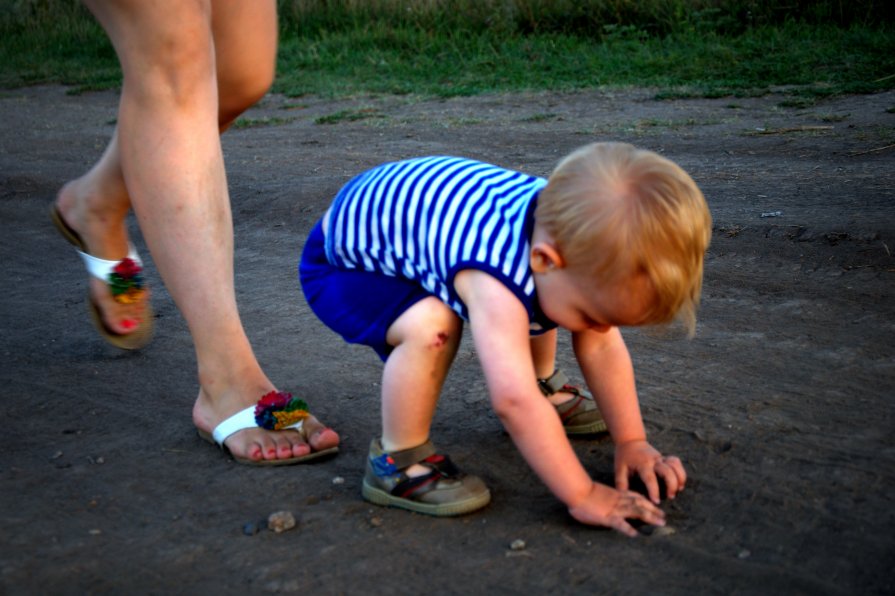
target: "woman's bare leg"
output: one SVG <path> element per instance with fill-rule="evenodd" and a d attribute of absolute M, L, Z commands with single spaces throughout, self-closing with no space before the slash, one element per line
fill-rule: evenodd
<path fill-rule="evenodd" d="M 87 253 L 105 260 L 118 261 L 128 255 L 128 235 L 124 224 L 131 207 L 130 200 L 121 172 L 116 130 L 101 159 L 84 175 L 65 184 L 59 192 L 56 206 L 67 225 L 76 231 L 85 243 Z M 89 279 L 91 297 L 102 316 L 106 329 L 121 335 L 136 331 L 141 323 L 149 293 L 144 291 L 134 303 L 124 304 L 114 301 L 105 281 L 97 279 L 91 275 Z"/>
<path fill-rule="evenodd" d="M 219 127 L 223 132 L 244 111 L 263 97 L 272 85 L 275 76 L 278 35 L 276 0 L 212 0 L 212 27 L 215 46 L 217 81 L 219 93 Z"/>
<path fill-rule="evenodd" d="M 219 104 L 218 117 L 219 130 L 224 131 L 243 112 L 259 100 L 269 89 L 274 79 L 277 47 L 277 23 L 276 0 L 212 0 L 212 28 L 215 50 Z M 59 193 L 57 206 L 64 219 L 85 241 L 88 253 L 103 259 L 117 261 L 127 255 L 127 235 L 125 219 L 131 208 L 130 197 L 122 175 L 116 130 L 106 150 L 97 164 L 82 176 L 65 184 Z M 132 332 L 140 323 L 149 294 L 144 294 L 135 304 L 121 304 L 113 300 L 105 283 L 90 276 L 90 291 L 108 329 L 120 334 Z"/>
<path fill-rule="evenodd" d="M 156 4 L 142 0 L 86 1 L 110 37 L 121 62 L 124 76 L 116 142 L 123 179 L 142 231 L 165 284 L 186 319 L 195 344 L 199 366 L 200 393 L 194 411 L 194 423 L 208 432 L 224 418 L 251 404 L 273 387 L 259 366 L 246 337 L 237 312 L 233 284 L 232 222 L 219 136 L 219 111 L 211 1 L 172 2 L 159 9 Z M 267 432 L 256 428 L 232 435 L 226 444 L 235 455 L 255 459 L 287 458 L 338 444 L 338 435 L 309 419 L 310 448 L 296 432 Z"/>

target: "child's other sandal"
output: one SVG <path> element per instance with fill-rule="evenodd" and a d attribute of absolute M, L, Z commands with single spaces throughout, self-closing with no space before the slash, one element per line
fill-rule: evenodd
<path fill-rule="evenodd" d="M 437 453 L 431 441 L 410 449 L 386 453 L 378 439 L 374 439 L 371 443 L 362 490 L 363 498 L 377 505 L 398 507 L 419 513 L 435 516 L 454 516 L 472 512 L 486 506 L 490 501 L 490 491 L 479 477 L 464 474 L 457 469 L 448 456 Z M 410 477 L 404 472 L 415 463 L 427 468 L 429 472 L 420 476 Z"/>
<path fill-rule="evenodd" d="M 567 393 L 572 395 L 571 399 L 554 406 L 559 415 L 567 435 L 572 436 L 593 434 L 607 431 L 607 426 L 591 394 L 582 388 L 569 384 L 569 378 L 562 370 L 558 369 L 547 379 L 538 379 L 538 385 L 543 394 L 548 397 L 559 392 Z"/>

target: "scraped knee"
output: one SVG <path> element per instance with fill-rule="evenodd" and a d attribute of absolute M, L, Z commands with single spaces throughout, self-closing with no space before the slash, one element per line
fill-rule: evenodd
<path fill-rule="evenodd" d="M 388 333 L 388 341 L 392 345 L 410 342 L 430 350 L 454 350 L 459 344 L 462 332 L 462 321 L 456 313 L 435 297 L 429 297 L 418 302 L 409 309 L 393 324 Z"/>

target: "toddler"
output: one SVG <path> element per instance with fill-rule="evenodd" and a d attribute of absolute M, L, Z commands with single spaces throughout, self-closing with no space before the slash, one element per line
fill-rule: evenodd
<path fill-rule="evenodd" d="M 480 478 L 463 473 L 430 442 L 430 426 L 442 386 L 459 344 L 464 321 L 468 321 L 485 376 L 492 407 L 529 465 L 577 520 L 637 535 L 627 518 L 663 526 L 665 514 L 658 508 L 661 481 L 670 499 L 684 488 L 687 475 L 678 457 L 663 455 L 648 443 L 636 393 L 632 363 L 618 327 L 666 323 L 678 317 L 693 332 L 712 220 L 701 192 L 683 169 L 657 154 L 622 143 L 597 143 L 580 148 L 562 160 L 547 180 L 468 159 L 442 156 L 411 159 L 383 165 L 356 176 L 341 191 L 308 238 L 300 265 L 300 279 L 308 303 L 319 318 L 348 342 L 370 345 L 384 361 L 382 385 L 382 436 L 371 443 L 362 493 L 371 502 L 438 516 L 458 515 L 482 508 L 490 501 L 490 492 Z M 592 481 L 579 461 L 566 435 L 596 433 L 608 428 L 615 446 L 615 488 Z M 568 384 L 564 372 L 555 370 L 557 326 L 570 330 L 574 353 L 591 394 Z M 628 490 L 629 476 L 639 475 L 649 498 Z"/>

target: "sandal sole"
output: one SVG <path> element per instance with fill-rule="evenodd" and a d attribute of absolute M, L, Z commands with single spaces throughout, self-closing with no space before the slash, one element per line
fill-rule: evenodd
<path fill-rule="evenodd" d="M 605 422 L 601 420 L 590 423 L 576 426 L 564 426 L 565 432 L 568 436 L 588 435 L 602 433 L 608 430 Z"/>
<path fill-rule="evenodd" d="M 362 487 L 362 495 L 368 501 L 377 505 L 400 508 L 414 512 L 439 517 L 448 517 L 457 516 L 473 512 L 484 507 L 490 503 L 491 497 L 490 491 L 454 503 L 434 504 L 421 503 L 394 496 L 387 492 L 370 485 L 364 479 Z"/>

